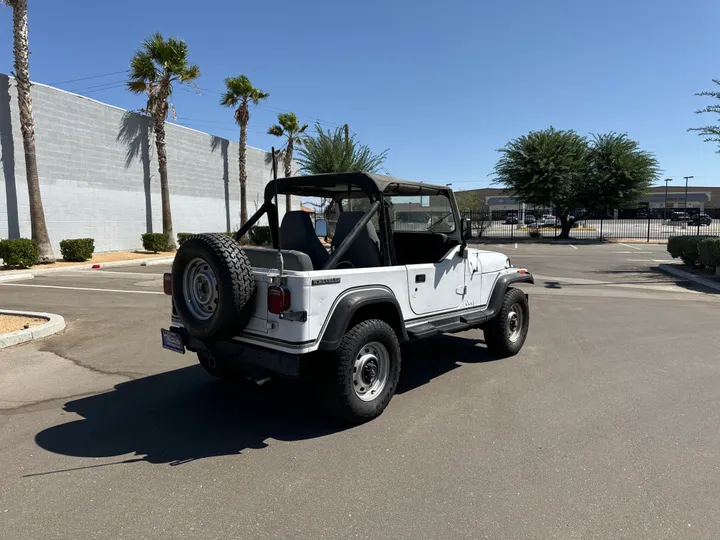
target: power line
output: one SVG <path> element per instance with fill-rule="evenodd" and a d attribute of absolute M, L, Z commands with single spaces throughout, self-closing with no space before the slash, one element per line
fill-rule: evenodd
<path fill-rule="evenodd" d="M 99 78 L 126 73 L 130 70 L 125 70 L 104 74 L 91 76 L 74 79 L 58 82 L 46 83 L 52 85 L 58 85 L 67 84 L 75 82 L 93 79 Z"/>
<path fill-rule="evenodd" d="M 84 91 L 82 91 L 83 93 L 84 94 L 97 92 L 106 90 L 110 90 L 114 89 L 123 88 L 127 85 L 123 82 L 114 86 L 110 86 L 105 88 L 100 88 Z"/>
<path fill-rule="evenodd" d="M 75 92 L 80 92 L 90 90 L 107 86 L 114 85 L 122 84 L 122 85 L 126 84 L 126 80 L 119 80 L 110 82 L 86 87 L 82 87 L 73 89 L 69 89 L 66 91 Z"/>

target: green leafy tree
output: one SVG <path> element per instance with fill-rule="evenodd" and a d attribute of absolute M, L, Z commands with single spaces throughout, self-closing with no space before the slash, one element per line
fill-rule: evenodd
<path fill-rule="evenodd" d="M 340 127 L 334 130 L 324 131 L 318 122 L 315 126 L 316 135 L 304 138 L 304 146 L 298 150 L 299 156 L 297 160 L 303 171 L 312 174 L 339 172 L 364 172 L 373 173 L 380 172 L 386 159 L 388 149 L 379 154 L 373 154 L 368 146 L 360 143 Z"/>
<path fill-rule="evenodd" d="M 622 208 L 634 206 L 650 189 L 652 182 L 658 179 L 660 171 L 657 160 L 653 154 L 640 148 L 638 143 L 625 135 L 611 132 L 607 134 L 598 134 L 593 136 L 588 155 L 589 163 L 589 171 L 586 182 L 580 183 L 578 203 L 583 207 L 596 210 L 610 208 Z"/>
<path fill-rule="evenodd" d="M 240 128 L 239 143 L 239 175 L 241 206 L 241 225 L 248 221 L 247 205 L 247 174 L 246 161 L 247 139 L 247 129 L 250 117 L 249 106 L 250 102 L 256 105 L 261 101 L 267 99 L 269 95 L 261 90 L 254 87 L 249 79 L 244 75 L 225 79 L 226 90 L 221 99 L 221 105 L 228 107 L 235 108 L 234 117 Z"/>
<path fill-rule="evenodd" d="M 626 206 L 636 203 L 659 173 L 657 161 L 653 154 L 640 149 L 638 143 L 621 134 L 612 133 L 594 136 L 592 144 L 584 137 L 571 130 L 558 130 L 551 128 L 541 131 L 533 131 L 509 142 L 500 150 L 501 156 L 495 168 L 498 181 L 526 204 L 552 207 L 561 224 L 561 238 L 568 238 L 572 224 L 570 214 L 576 211 L 575 220 L 581 219 L 589 211 Z"/>
<path fill-rule="evenodd" d="M 307 128 L 307 124 L 301 125 L 293 112 L 278 114 L 278 124 L 271 126 L 268 130 L 268 134 L 286 138 L 286 143 L 283 152 L 283 164 L 285 177 L 292 177 L 292 163 L 294 148 L 302 146 L 303 142 L 302 136 Z M 291 199 L 289 195 L 286 195 L 286 212 L 291 211 Z"/>
<path fill-rule="evenodd" d="M 710 142 L 718 145 L 717 153 L 720 153 L 720 125 L 715 124 L 694 128 L 689 128 L 689 131 L 694 131 L 698 132 L 698 135 L 704 137 L 704 142 Z M 720 115 L 720 104 L 712 104 L 696 111 L 696 114 L 701 114 L 708 113 Z M 713 91 L 705 91 L 694 94 L 697 96 L 714 98 L 716 100 L 720 100 L 720 91 L 717 90 Z M 711 81 L 716 85 L 720 86 L 720 80 L 714 79 Z"/>
<path fill-rule="evenodd" d="M 174 83 L 189 84 L 200 76 L 199 66 L 188 63 L 188 47 L 184 41 L 171 37 L 166 40 L 159 32 L 147 38 L 132 58 L 129 73 L 128 90 L 136 94 L 147 94 L 147 100 L 144 112 L 152 118 L 154 131 L 160 179 L 162 208 L 163 233 L 169 237 L 169 250 L 176 249 L 175 237 L 173 231 L 168 181 L 165 124 L 170 108 L 169 99 L 172 93 Z"/>
<path fill-rule="evenodd" d="M 52 263 L 56 260 L 48 234 L 40 189 L 36 153 L 34 120 L 29 71 L 29 49 L 27 0 L 0 0 L 13 9 L 13 45 L 15 78 L 17 87 L 20 122 L 25 159 L 31 226 L 31 236 L 37 246 L 39 263 Z"/>

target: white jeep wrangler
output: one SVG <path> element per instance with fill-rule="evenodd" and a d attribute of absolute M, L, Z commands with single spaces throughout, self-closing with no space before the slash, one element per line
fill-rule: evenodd
<path fill-rule="evenodd" d="M 216 234 L 198 234 L 185 241 L 176 254 L 171 274 L 165 274 L 165 292 L 172 295 L 173 307 L 171 328 L 162 330 L 163 346 L 184 353 L 186 349 L 197 353 L 203 367 L 217 377 L 231 377 L 241 372 L 258 380 L 272 374 L 295 377 L 311 374 L 321 380 L 335 414 L 358 423 L 379 416 L 393 397 L 401 370 L 401 343 L 474 328 L 483 328 L 486 345 L 494 355 L 505 357 L 519 352 L 529 330 L 528 296 L 511 284 L 534 281 L 528 270 L 515 268 L 504 254 L 466 247 L 472 231 L 470 221 L 462 221 L 450 188 L 362 173 L 344 173 L 278 179 L 267 185 L 264 204 L 233 237 Z M 278 223 L 277 194 L 330 199 L 338 217 L 330 248 L 323 246 L 306 211 L 291 211 Z M 240 240 L 264 214 L 268 217 L 273 247 L 241 247 Z"/>

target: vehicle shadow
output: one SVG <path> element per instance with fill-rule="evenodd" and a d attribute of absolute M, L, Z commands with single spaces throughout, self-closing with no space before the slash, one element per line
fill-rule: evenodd
<path fill-rule="evenodd" d="M 225 383 L 208 376 L 200 365 L 195 365 L 119 384 L 112 391 L 67 402 L 63 410 L 80 415 L 82 419 L 49 428 L 37 434 L 35 440 L 39 446 L 51 452 L 78 457 L 110 457 L 133 453 L 148 462 L 176 465 L 202 458 L 241 453 L 244 449 L 265 448 L 269 438 L 287 441 L 309 439 L 340 431 L 348 427 L 318 413 L 316 404 L 307 398 L 307 389 L 290 381 L 277 380 L 264 387 L 258 387 L 250 383 Z"/>
<path fill-rule="evenodd" d="M 91 458 L 105 458 L 135 454 L 119 463 L 143 462 L 176 465 L 203 458 L 237 454 L 246 449 L 260 449 L 268 446 L 268 439 L 283 441 L 297 441 L 326 436 L 353 427 L 329 416 L 304 381 L 274 380 L 262 388 L 246 382 L 233 384 L 220 382 L 207 375 L 199 364 L 119 384 L 111 391 L 66 402 L 63 409 L 84 418 L 45 429 L 36 435 L 35 441 L 41 448 L 57 454 Z M 479 340 L 443 336 L 424 342 L 420 352 L 404 364 L 398 392 L 407 392 L 460 366 L 459 362 L 483 362 L 490 359 L 484 348 L 475 347 Z M 46 474 L 60 471 L 45 471 L 29 475 Z"/>
<path fill-rule="evenodd" d="M 400 394 L 414 389 L 428 383 L 434 379 L 466 364 L 491 362 L 497 359 L 485 347 L 479 345 L 485 343 L 482 339 L 446 334 L 434 338 L 408 344 L 403 346 L 403 357 L 402 372 L 396 393 Z"/>

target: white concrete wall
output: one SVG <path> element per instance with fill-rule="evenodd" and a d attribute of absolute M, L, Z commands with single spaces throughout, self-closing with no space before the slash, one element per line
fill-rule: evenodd
<path fill-rule="evenodd" d="M 162 231 L 160 190 L 154 139 L 146 119 L 136 114 L 83 97 L 40 84 L 34 84 L 33 95 L 39 176 L 49 235 L 59 257 L 59 241 L 67 238 L 94 237 L 97 252 L 141 248 L 141 233 Z M 236 230 L 240 224 L 238 144 L 178 125 L 168 124 L 166 133 L 171 207 L 175 233 Z M 0 74 L 0 139 L 2 167 L 0 194 L 0 238 L 30 237 L 30 225 L 25 166 L 14 79 Z M 272 176 L 267 151 L 249 147 L 247 157 L 248 179 L 248 212 L 250 216 L 261 205 L 263 189 Z M 293 199 L 293 208 L 299 208 L 299 200 Z M 280 213 L 284 212 L 284 201 L 280 201 Z"/>

